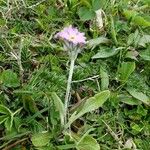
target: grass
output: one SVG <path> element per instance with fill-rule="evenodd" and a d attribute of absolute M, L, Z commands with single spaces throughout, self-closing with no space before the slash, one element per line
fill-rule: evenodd
<path fill-rule="evenodd" d="M 0 3 L 0 149 L 7 150 L 34 149 L 43 150 L 67 149 L 88 150 L 98 150 L 129 149 L 148 150 L 150 146 L 150 119 L 149 115 L 150 99 L 150 19 L 150 4 L 149 0 L 81 0 L 13 0 L 1 0 Z M 70 128 L 64 129 L 60 118 L 63 117 L 63 107 L 69 71 L 69 57 L 64 49 L 61 41 L 54 39 L 54 35 L 64 27 L 71 24 L 76 27 L 86 35 L 88 42 L 76 60 L 73 76 L 71 95 L 68 117 L 74 119 L 69 126 Z M 106 92 L 110 93 L 110 95 L 102 95 Z M 94 103 L 89 102 L 90 97 Z"/>

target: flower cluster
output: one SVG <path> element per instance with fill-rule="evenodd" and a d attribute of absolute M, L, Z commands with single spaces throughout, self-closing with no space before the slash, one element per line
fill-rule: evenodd
<path fill-rule="evenodd" d="M 86 44 L 86 38 L 84 33 L 79 32 L 77 28 L 75 28 L 70 25 L 71 26 L 66 27 L 61 31 L 56 34 L 55 37 L 56 38 L 58 38 L 71 43 L 75 45 L 82 45 Z"/>

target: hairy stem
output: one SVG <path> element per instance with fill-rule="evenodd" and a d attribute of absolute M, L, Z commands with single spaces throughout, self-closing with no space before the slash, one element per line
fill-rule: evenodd
<path fill-rule="evenodd" d="M 65 98 L 65 117 L 64 120 L 66 124 L 67 121 L 67 117 L 68 105 L 70 97 L 71 86 L 73 73 L 75 61 L 75 57 L 72 57 L 71 59 L 70 66 L 69 75 L 67 83 L 67 86 Z"/>

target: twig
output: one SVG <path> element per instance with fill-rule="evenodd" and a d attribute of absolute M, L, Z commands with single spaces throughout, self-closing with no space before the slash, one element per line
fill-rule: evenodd
<path fill-rule="evenodd" d="M 122 143 L 122 142 L 115 133 L 106 122 L 102 120 L 103 122 L 106 126 L 108 130 L 114 139 L 118 142 L 120 146 L 124 146 Z"/>
<path fill-rule="evenodd" d="M 83 82 L 89 80 L 94 80 L 95 78 L 99 78 L 99 75 L 95 75 L 95 76 L 84 79 L 80 80 L 72 81 L 72 83 L 76 83 Z"/>

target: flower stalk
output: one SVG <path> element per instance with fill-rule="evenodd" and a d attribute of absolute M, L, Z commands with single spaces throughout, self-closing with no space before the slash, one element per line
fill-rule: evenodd
<path fill-rule="evenodd" d="M 67 50 L 70 58 L 70 66 L 68 79 L 67 83 L 67 87 L 66 92 L 64 105 L 65 113 L 64 119 L 65 125 L 67 122 L 67 116 L 69 115 L 68 112 L 68 107 L 71 95 L 71 88 L 73 73 L 74 69 L 75 61 L 77 57 L 78 53 L 80 53 L 81 49 L 82 46 L 86 44 L 86 36 L 85 38 L 84 33 L 78 31 L 78 29 L 71 26 L 67 27 L 65 27 L 62 31 L 58 32 L 55 36 L 55 38 L 59 38 L 59 39 L 63 40 L 64 44 L 64 50 Z"/>
<path fill-rule="evenodd" d="M 67 117 L 68 107 L 69 102 L 71 93 L 70 94 L 71 88 L 71 86 L 73 73 L 75 61 L 75 59 L 71 59 L 70 65 L 69 76 L 68 77 L 67 86 L 65 98 L 65 115 L 66 119 L 65 117 L 65 123 L 67 121 Z"/>
<path fill-rule="evenodd" d="M 71 87 L 73 74 L 75 63 L 75 61 L 80 50 L 79 49 L 75 49 L 72 51 L 70 51 L 70 63 L 69 74 L 67 84 L 67 86 L 65 98 L 65 107 L 64 105 L 65 109 L 65 116 L 64 121 L 66 124 L 67 120 L 67 117 L 68 107 L 70 99 L 71 91 Z"/>

